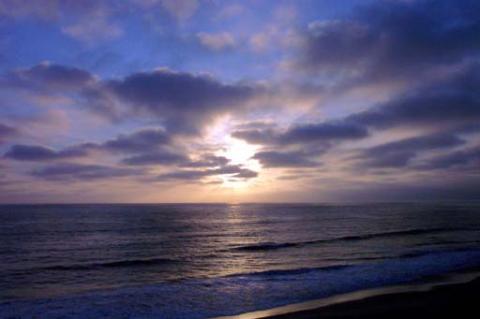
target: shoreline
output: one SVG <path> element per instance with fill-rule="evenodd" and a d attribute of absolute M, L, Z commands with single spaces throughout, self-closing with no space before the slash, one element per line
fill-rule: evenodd
<path fill-rule="evenodd" d="M 412 308 L 412 301 L 417 308 L 415 314 L 432 305 L 422 305 L 422 299 L 427 299 L 430 304 L 441 304 L 443 299 L 450 300 L 454 297 L 461 300 L 469 298 L 465 290 L 480 292 L 480 270 L 476 269 L 475 271 L 465 271 L 442 275 L 442 279 L 423 281 L 409 284 L 389 286 L 355 291 L 318 299 L 268 309 L 228 316 L 215 317 L 211 319 L 258 319 L 262 318 L 277 319 L 295 319 L 328 318 L 364 318 L 371 318 L 377 316 L 383 317 L 396 315 L 400 318 L 404 316 L 403 311 Z M 390 304 L 395 304 L 395 310 L 389 308 Z M 458 299 L 453 303 L 459 303 Z"/>

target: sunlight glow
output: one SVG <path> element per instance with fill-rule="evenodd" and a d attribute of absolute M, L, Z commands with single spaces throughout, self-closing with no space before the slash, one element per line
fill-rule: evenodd
<path fill-rule="evenodd" d="M 261 166 L 258 161 L 252 158 L 255 154 L 258 147 L 247 143 L 245 141 L 239 140 L 234 138 L 227 134 L 224 139 L 224 148 L 217 153 L 218 156 L 223 156 L 229 159 L 232 165 L 239 165 L 244 168 L 258 172 L 261 170 Z M 233 178 L 230 176 L 226 175 L 222 177 L 224 186 L 236 188 L 242 188 L 247 186 L 250 184 L 249 180 L 239 179 Z"/>
<path fill-rule="evenodd" d="M 245 166 L 246 168 L 253 169 L 260 169 L 258 161 L 251 159 L 254 155 L 258 147 L 249 144 L 244 141 L 236 139 L 230 136 L 226 136 L 225 141 L 225 150 L 221 150 L 221 155 L 226 157 L 231 160 L 232 164 Z"/>

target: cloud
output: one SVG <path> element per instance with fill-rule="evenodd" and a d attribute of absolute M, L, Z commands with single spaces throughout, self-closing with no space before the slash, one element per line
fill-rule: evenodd
<path fill-rule="evenodd" d="M 40 2 L 35 0 L 0 0 L 0 15 L 3 15 L 15 18 L 21 18 L 30 17 L 48 20 L 59 20 L 64 14 L 75 15 L 87 15 L 102 9 L 104 10 L 103 3 L 95 0 L 83 0 L 81 3 L 77 1 L 55 0 L 44 0 Z"/>
<path fill-rule="evenodd" d="M 98 146 L 97 148 L 114 152 L 134 153 L 141 152 L 146 152 L 163 145 L 167 145 L 172 142 L 171 136 L 170 136 L 162 129 L 143 129 L 130 134 L 121 134 L 115 138 L 107 141 Z"/>
<path fill-rule="evenodd" d="M 13 127 L 10 126 L 2 123 L 0 123 L 0 144 L 2 144 L 6 142 L 7 138 L 11 137 L 18 134 L 18 130 Z"/>
<path fill-rule="evenodd" d="M 476 172 L 480 172 L 480 146 L 472 147 L 462 150 L 452 152 L 448 154 L 435 157 L 418 166 L 418 169 L 424 170 L 447 169 L 465 169 L 470 170 Z"/>
<path fill-rule="evenodd" d="M 213 33 L 209 33 L 201 32 L 196 35 L 200 44 L 210 50 L 215 51 L 220 51 L 229 49 L 234 48 L 236 44 L 235 40 L 231 34 L 227 32 Z"/>
<path fill-rule="evenodd" d="M 363 169 L 368 168 L 395 168 L 404 167 L 408 165 L 410 161 L 418 155 L 418 153 L 432 150 L 456 147 L 465 144 L 464 140 L 452 134 L 446 133 L 437 133 L 428 135 L 408 138 L 397 141 L 386 143 L 366 149 L 362 150 L 361 154 L 354 157 L 361 160 L 359 167 Z"/>
<path fill-rule="evenodd" d="M 307 152 L 297 151 L 282 152 L 270 151 L 263 151 L 255 154 L 252 158 L 259 160 L 263 167 L 269 168 L 280 167 L 315 167 L 321 165 L 321 164 L 311 159 L 313 154 Z"/>
<path fill-rule="evenodd" d="M 228 164 L 230 160 L 228 158 L 221 156 L 209 155 L 205 155 L 198 160 L 192 161 L 188 161 L 180 164 L 183 167 L 197 168 L 206 167 L 211 167 L 224 166 Z"/>
<path fill-rule="evenodd" d="M 454 65 L 480 53 L 480 41 L 478 37 L 480 30 L 480 21 L 477 16 L 480 9 L 478 1 L 469 1 L 428 0 L 424 1 L 384 1 L 359 7 L 349 19 L 312 22 L 305 34 L 302 49 L 296 64 L 308 71 L 327 72 L 342 76 L 346 80 L 354 80 L 357 85 L 365 84 L 365 81 L 390 81 L 404 78 L 416 80 L 433 67 Z"/>
<path fill-rule="evenodd" d="M 281 138 L 285 143 L 300 143 L 324 141 L 359 139 L 364 138 L 368 136 L 368 131 L 363 127 L 350 123 L 338 121 L 332 121 L 334 122 L 329 122 L 317 124 L 298 125 L 288 130 Z"/>
<path fill-rule="evenodd" d="M 196 11 L 198 7 L 198 0 L 161 0 L 162 5 L 167 11 L 170 14 L 177 19 L 181 21 L 185 20 L 193 16 Z"/>
<path fill-rule="evenodd" d="M 86 155 L 86 153 L 83 149 L 79 148 L 68 148 L 60 151 L 56 151 L 50 148 L 43 146 L 33 145 L 29 145 L 15 144 L 4 154 L 4 158 L 16 160 L 21 161 L 45 161 L 56 160 L 60 159 L 81 157 Z"/>
<path fill-rule="evenodd" d="M 162 129 L 144 129 L 128 134 L 119 134 L 116 138 L 100 143 L 87 142 L 70 146 L 58 151 L 44 146 L 34 145 L 13 145 L 10 149 L 3 157 L 16 160 L 33 161 L 44 161 L 78 157 L 87 156 L 88 152 L 93 150 L 102 151 L 113 153 L 129 154 L 134 153 L 150 153 L 153 151 L 159 150 L 163 147 L 169 146 L 172 141 L 171 137 Z"/>
<path fill-rule="evenodd" d="M 156 151 L 142 154 L 133 156 L 122 160 L 123 163 L 129 165 L 160 165 L 158 164 L 166 165 L 179 164 L 185 162 L 189 162 L 188 157 L 183 154 L 174 153 L 166 150 Z"/>
<path fill-rule="evenodd" d="M 244 140 L 252 144 L 257 144 L 265 147 L 254 155 L 253 158 L 259 161 L 264 168 L 285 167 L 313 167 L 323 165 L 318 162 L 317 158 L 331 148 L 344 141 L 351 141 L 363 139 L 369 136 L 367 128 L 352 122 L 346 121 L 329 121 L 327 122 L 308 124 L 300 124 L 294 125 L 287 129 L 282 131 L 275 128 L 262 122 L 252 123 L 248 125 L 242 125 L 239 130 L 234 131 L 231 135 L 236 138 Z"/>
<path fill-rule="evenodd" d="M 441 126 L 457 126 L 477 123 L 480 119 L 480 94 L 477 89 L 480 85 L 479 65 L 469 65 L 452 77 L 430 83 L 394 97 L 388 101 L 363 112 L 349 116 L 346 120 L 356 123 L 380 129 L 386 129 L 397 126 L 418 126 L 423 127 L 427 126 L 439 128 Z"/>
<path fill-rule="evenodd" d="M 121 162 L 128 165 L 181 165 L 187 167 L 203 167 L 221 165 L 218 163 L 223 163 L 223 158 L 209 155 L 203 158 L 199 161 L 192 161 L 189 156 L 185 154 L 185 150 L 181 149 L 174 137 L 162 129 L 142 129 L 130 134 L 121 134 L 115 138 L 98 144 L 94 143 L 86 143 L 84 148 L 98 150 L 115 153 L 128 154 L 134 153 L 135 155 L 125 158 Z"/>
<path fill-rule="evenodd" d="M 212 176 L 223 175 L 227 175 L 231 178 L 246 179 L 254 178 L 258 176 L 258 173 L 249 169 L 243 168 L 238 165 L 228 165 L 218 168 L 202 170 L 183 170 L 166 173 L 160 175 L 156 178 L 160 181 L 177 180 L 200 180 L 206 177 Z"/>
<path fill-rule="evenodd" d="M 304 156 L 303 151 L 289 150 L 293 145 L 302 149 L 314 146 L 320 150 L 326 151 L 336 148 L 340 142 L 360 140 L 376 135 L 380 131 L 386 131 L 396 128 L 424 130 L 431 132 L 427 135 L 388 143 L 367 149 L 357 156 L 357 168 L 382 168 L 405 167 L 420 153 L 431 150 L 459 146 L 465 142 L 456 135 L 477 132 L 480 119 L 480 95 L 477 88 L 480 87 L 479 66 L 474 63 L 465 65 L 454 73 L 397 95 L 391 96 L 388 100 L 363 111 L 349 115 L 342 119 L 325 121 L 320 123 L 294 125 L 283 131 L 274 126 L 261 123 L 238 128 L 231 135 L 253 144 L 258 144 L 275 150 L 264 150 L 265 153 L 256 155 L 265 167 L 274 167 L 302 165 L 308 166 L 315 162 L 315 155 Z"/>
<path fill-rule="evenodd" d="M 73 180 L 78 181 L 85 181 L 97 179 L 115 178 L 124 177 L 133 177 L 142 175 L 145 171 L 137 169 L 116 167 L 100 165 L 79 164 L 67 163 L 58 163 L 60 164 L 49 165 L 31 172 L 32 176 L 43 179 L 57 181 L 69 181 Z"/>
<path fill-rule="evenodd" d="M 239 130 L 232 133 L 232 136 L 246 141 L 253 144 L 275 144 L 280 145 L 330 142 L 334 141 L 351 140 L 364 138 L 368 136 L 368 132 L 366 128 L 360 125 L 344 121 L 333 121 L 329 122 L 310 124 L 301 124 L 293 126 L 283 132 L 279 132 L 273 129 L 267 128 Z"/>
<path fill-rule="evenodd" d="M 137 165 L 141 166 L 146 165 L 174 165 L 186 168 L 215 168 L 227 166 L 230 160 L 225 157 L 221 156 L 210 155 L 210 154 L 202 156 L 196 160 L 192 160 L 190 156 L 183 152 L 176 150 L 174 145 L 169 148 L 160 148 L 156 150 L 151 150 L 149 151 L 145 150 L 140 154 L 129 157 L 122 160 L 122 163 L 129 165 Z"/>
<path fill-rule="evenodd" d="M 440 174 L 436 176 L 423 176 L 419 179 L 414 181 L 410 180 L 406 181 L 392 180 L 387 182 L 381 181 L 357 182 L 340 185 L 331 186 L 323 192 L 331 196 L 332 200 L 343 201 L 346 197 L 350 201 L 359 201 L 376 202 L 381 201 L 385 202 L 390 201 L 432 201 L 438 203 L 439 200 L 444 201 L 453 200 L 468 201 L 480 199 L 480 180 L 454 174 Z"/>
<path fill-rule="evenodd" d="M 103 14 L 97 14 L 89 17 L 88 22 L 83 20 L 79 21 L 79 22 L 62 27 L 61 30 L 63 33 L 73 38 L 90 44 L 96 41 L 101 40 L 105 40 L 114 39 L 119 37 L 123 35 L 123 29 L 117 24 L 113 23 Z"/>
<path fill-rule="evenodd" d="M 201 179 L 209 175 L 208 172 L 197 170 L 184 170 L 182 171 L 176 171 L 159 175 L 157 178 L 159 181 L 178 180 L 196 180 Z"/>
<path fill-rule="evenodd" d="M 319 123 L 294 125 L 282 132 L 274 126 L 261 123 L 240 127 L 231 134 L 233 136 L 253 144 L 270 145 L 304 145 L 313 143 L 328 146 L 334 146 L 337 142 L 363 139 L 372 136 L 371 130 L 387 130 L 397 127 L 406 127 L 429 128 L 437 132 L 445 131 L 445 135 L 439 134 L 422 139 L 411 139 L 401 144 L 393 144 L 393 148 L 399 151 L 408 143 L 416 144 L 439 141 L 443 138 L 449 138 L 447 132 L 475 131 L 480 119 L 480 95 L 477 89 L 480 85 L 479 66 L 475 64 L 468 64 L 448 77 L 430 82 L 404 93 L 394 95 L 388 100 L 359 113 L 355 113 L 339 120 L 330 120 Z M 379 148 L 383 153 L 387 149 Z M 405 158 L 410 157 L 405 154 Z"/>
<path fill-rule="evenodd" d="M 389 100 L 364 111 L 347 116 L 343 119 L 311 124 L 298 124 L 282 131 L 275 127 L 261 124 L 240 128 L 233 132 L 232 136 L 246 141 L 252 144 L 258 144 L 275 150 L 266 149 L 256 154 L 254 158 L 259 160 L 264 167 L 306 167 L 318 165 L 316 158 L 328 150 L 336 148 L 340 142 L 367 139 L 379 130 L 389 130 L 393 128 L 415 128 L 432 131 L 430 134 L 387 143 L 366 149 L 356 156 L 355 170 L 373 168 L 405 168 L 419 155 L 433 150 L 460 146 L 466 142 L 455 134 L 466 133 L 476 133 L 480 119 L 480 95 L 477 89 L 480 85 L 479 68 L 477 64 L 467 64 L 456 72 L 438 80 L 429 82 L 405 93 L 392 96 Z M 305 154 L 303 150 L 313 146 L 322 152 L 315 154 Z M 467 154 L 459 152 L 452 161 L 459 161 L 458 157 Z M 292 146 L 300 147 L 300 151 L 288 149 Z M 445 159 L 446 163 L 451 159 Z"/>
<path fill-rule="evenodd" d="M 90 83 L 94 81 L 94 77 L 88 72 L 75 67 L 65 66 L 48 62 L 44 62 L 30 68 L 16 70 L 9 73 L 0 80 L 0 85 L 27 89 L 30 90 L 40 89 L 53 90 L 78 90 Z"/>
<path fill-rule="evenodd" d="M 78 107 L 88 110 L 116 122 L 124 121 L 128 118 L 147 118 L 156 117 L 157 123 L 163 125 L 168 131 L 186 134 L 198 134 L 204 126 L 212 121 L 218 116 L 228 114 L 240 114 L 246 111 L 252 106 L 255 99 L 268 96 L 266 88 L 260 85 L 241 83 L 223 83 L 211 76 L 182 72 L 177 72 L 166 69 L 159 69 L 149 72 L 141 72 L 133 73 L 123 78 L 108 80 L 100 80 L 90 73 L 78 68 L 45 62 L 30 68 L 15 70 L 4 75 L 0 80 L 0 87 L 21 89 L 35 96 L 63 96 Z"/>
<path fill-rule="evenodd" d="M 241 84 L 224 84 L 211 77 L 204 75 L 197 75 L 181 72 L 176 72 L 164 69 L 151 72 L 142 72 L 132 74 L 123 79 L 109 81 L 105 87 L 118 99 L 129 104 L 130 108 L 138 113 L 145 113 L 156 116 L 165 120 L 165 125 L 169 131 L 197 132 L 200 126 L 220 114 L 244 110 L 247 102 L 258 94 L 260 89 L 252 86 Z"/>
<path fill-rule="evenodd" d="M 63 33 L 73 38 L 86 42 L 91 43 L 95 40 L 104 40 L 120 36 L 123 32 L 122 28 L 117 24 L 112 22 L 111 17 L 121 9 L 128 8 L 113 1 L 106 1 L 84 0 L 80 1 L 58 0 L 44 0 L 40 2 L 33 0 L 0 0 L 0 16 L 4 16 L 15 19 L 37 19 L 43 22 L 48 22 L 58 26 Z"/>
<path fill-rule="evenodd" d="M 33 0 L 28 1 L 22 0 L 2 0 L 0 3 L 0 15 L 19 18 L 21 17 L 34 16 L 45 20 L 49 20 L 58 18 L 59 0 L 47 0 L 40 2 Z"/>
<path fill-rule="evenodd" d="M 222 7 L 218 13 L 217 17 L 220 19 L 230 19 L 233 17 L 237 17 L 244 13 L 245 13 L 246 9 L 245 7 L 237 3 L 229 4 L 228 3 L 223 7 Z"/>
<path fill-rule="evenodd" d="M 228 159 L 222 156 L 217 156 L 209 154 L 197 155 L 197 159 L 192 160 L 190 154 L 184 149 L 169 135 L 162 129 L 152 129 L 142 129 L 129 134 L 121 134 L 114 138 L 101 143 L 87 142 L 66 147 L 60 150 L 55 150 L 51 148 L 39 145 L 14 145 L 4 154 L 4 158 L 19 161 L 52 161 L 89 156 L 92 151 L 99 151 L 114 154 L 128 154 L 129 156 L 119 160 L 120 163 L 131 166 L 147 166 L 151 165 L 176 166 L 190 168 L 213 168 L 226 167 L 229 161 Z"/>

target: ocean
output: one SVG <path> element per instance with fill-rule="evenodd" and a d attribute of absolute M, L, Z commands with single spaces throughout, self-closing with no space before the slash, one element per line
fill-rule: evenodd
<path fill-rule="evenodd" d="M 311 300 L 363 289 L 408 283 L 451 272 L 480 267 L 480 204 L 456 203 L 402 203 L 345 205 L 323 204 L 239 204 L 79 205 L 0 205 L 0 318 L 208 318 L 242 313 Z"/>

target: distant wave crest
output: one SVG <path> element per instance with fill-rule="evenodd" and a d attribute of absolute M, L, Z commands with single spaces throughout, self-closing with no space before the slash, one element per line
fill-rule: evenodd
<path fill-rule="evenodd" d="M 64 265 L 58 265 L 46 267 L 42 268 L 45 270 L 88 270 L 100 268 L 107 268 L 144 266 L 165 264 L 169 264 L 181 262 L 179 260 L 164 258 L 153 258 L 151 259 L 136 259 L 115 261 L 99 263 L 82 264 Z"/>
<path fill-rule="evenodd" d="M 265 251 L 276 250 L 285 248 L 300 247 L 326 243 L 365 240 L 377 238 L 382 238 L 398 236 L 410 236 L 426 234 L 456 231 L 473 231 L 477 229 L 459 228 L 431 228 L 427 229 L 413 229 L 396 231 L 373 233 L 361 235 L 354 235 L 332 238 L 298 242 L 271 243 L 271 242 L 240 246 L 232 248 L 233 251 Z"/>

